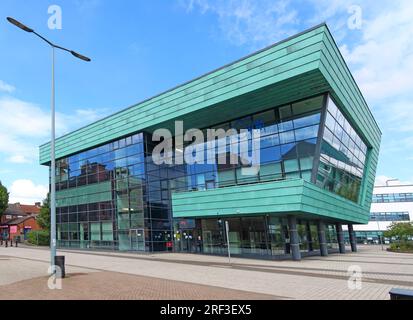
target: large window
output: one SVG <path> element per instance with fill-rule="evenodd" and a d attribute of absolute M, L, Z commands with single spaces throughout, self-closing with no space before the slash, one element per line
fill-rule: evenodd
<path fill-rule="evenodd" d="M 116 171 L 124 171 L 125 175 L 142 178 L 144 174 L 143 134 L 137 134 L 84 152 L 65 158 L 56 161 L 56 190 L 59 191 L 113 180 Z"/>
<path fill-rule="evenodd" d="M 88 248 L 105 248 L 123 250 L 166 250 L 168 242 L 172 241 L 172 228 L 168 187 L 161 167 L 151 168 L 150 174 L 147 174 L 145 159 L 148 155 L 144 149 L 146 137 L 141 133 L 117 140 L 104 145 L 57 161 L 56 166 L 57 211 L 58 237 L 60 246 Z M 135 245 L 144 241 L 144 245 Z"/>
<path fill-rule="evenodd" d="M 176 191 L 200 191 L 213 188 L 293 178 L 302 178 L 311 182 L 313 165 L 320 122 L 320 117 L 324 96 L 319 96 L 296 103 L 290 104 L 214 126 L 216 129 L 221 128 L 226 130 L 233 128 L 238 130 L 247 129 L 250 133 L 248 137 L 249 153 L 252 154 L 252 129 L 260 129 L 260 170 L 256 176 L 247 175 L 243 174 L 242 165 L 238 165 L 229 163 L 234 156 L 231 152 L 231 146 L 242 138 L 238 135 L 226 140 L 226 153 L 223 157 L 227 160 L 226 164 L 196 164 L 185 166 L 173 166 L 168 169 L 172 187 Z M 200 146 L 204 151 L 206 163 L 208 159 L 208 148 L 210 144 L 204 143 Z M 218 142 L 215 149 L 219 153 Z"/>
<path fill-rule="evenodd" d="M 367 154 L 367 147 L 360 137 L 332 100 L 329 97 L 324 134 L 321 146 L 320 163 L 317 176 L 317 185 L 321 187 L 353 201 L 358 202 Z"/>
<path fill-rule="evenodd" d="M 268 219 L 264 216 L 259 216 L 255 217 L 220 218 L 214 219 L 201 219 L 202 229 L 203 249 L 205 253 L 223 254 L 227 254 L 227 243 L 225 227 L 225 222 L 228 222 L 229 230 L 228 235 L 229 239 L 230 250 L 232 254 L 256 255 L 277 255 L 285 253 L 285 237 L 288 237 L 288 230 L 283 228 L 280 218 L 272 218 Z"/>
<path fill-rule="evenodd" d="M 187 229 L 188 224 L 177 223 L 175 227 L 175 247 L 185 252 L 187 247 L 186 242 L 193 243 L 195 238 L 187 239 L 186 235 L 194 235 L 199 225 L 202 229 L 197 240 L 201 243 L 203 253 L 226 255 L 228 254 L 228 241 L 231 254 L 237 255 L 256 256 L 281 256 L 291 254 L 291 240 L 290 235 L 291 231 L 289 228 L 287 218 L 274 215 L 261 215 L 257 216 L 227 217 L 198 219 L 193 224 L 193 228 L 192 232 Z M 318 230 L 316 221 L 297 219 L 297 229 L 300 251 L 305 255 L 310 252 L 317 254 L 320 247 Z M 337 234 L 335 225 L 327 224 L 325 229 L 327 245 L 329 249 L 338 249 Z M 226 222 L 228 222 L 228 240 L 226 234 Z M 193 252 L 198 252 L 196 248 L 192 246 Z"/>

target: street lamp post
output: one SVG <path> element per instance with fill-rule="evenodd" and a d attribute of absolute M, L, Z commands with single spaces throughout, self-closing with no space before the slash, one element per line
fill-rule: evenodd
<path fill-rule="evenodd" d="M 227 243 L 227 250 L 228 254 L 229 264 L 231 264 L 231 256 L 230 247 L 229 230 L 229 222 L 227 221 L 225 221 L 225 227 Z"/>
<path fill-rule="evenodd" d="M 7 20 L 12 24 L 25 31 L 25 32 L 32 33 L 47 43 L 52 49 L 52 77 L 51 110 L 51 148 L 50 152 L 51 158 L 51 169 L 50 173 L 51 177 L 50 186 L 50 204 L 51 226 L 50 242 L 51 252 L 51 261 L 52 271 L 55 264 L 56 250 L 56 190 L 55 186 L 56 172 L 55 149 L 55 49 L 59 49 L 71 53 L 74 57 L 90 63 L 91 59 L 76 52 L 54 44 L 30 28 L 16 20 L 7 16 Z"/>
<path fill-rule="evenodd" d="M 384 251 L 383 242 L 384 239 L 381 238 L 383 237 L 379 234 L 381 234 L 381 230 L 379 222 L 379 220 L 377 220 L 378 231 L 378 235 L 381 246 L 381 250 Z"/>

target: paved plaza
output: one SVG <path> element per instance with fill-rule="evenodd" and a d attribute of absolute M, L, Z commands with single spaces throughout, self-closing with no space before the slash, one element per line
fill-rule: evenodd
<path fill-rule="evenodd" d="M 334 254 L 325 257 L 308 257 L 299 262 L 259 260 L 233 258 L 230 265 L 226 257 L 174 253 L 148 254 L 105 252 L 60 251 L 59 255 L 65 255 L 67 278 L 63 280 L 63 290 L 51 290 L 47 288 L 49 251 L 44 249 L 23 247 L 15 248 L 0 248 L 0 299 L 201 299 L 340 299 L 389 299 L 388 291 L 393 287 L 413 289 L 413 255 L 393 253 L 381 250 L 380 246 L 360 246 L 358 253 Z M 361 271 L 361 277 L 355 282 L 348 281 L 352 274 L 348 269 Z"/>

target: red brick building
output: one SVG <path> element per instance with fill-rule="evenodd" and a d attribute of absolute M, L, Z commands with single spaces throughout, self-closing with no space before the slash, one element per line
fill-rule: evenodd
<path fill-rule="evenodd" d="M 22 211 L 28 215 L 33 215 L 38 216 L 36 215 L 40 214 L 41 205 L 38 201 L 38 203 L 35 203 L 35 205 L 29 205 L 19 204 L 20 207 Z"/>
<path fill-rule="evenodd" d="M 26 239 L 29 232 L 41 229 L 37 223 L 36 219 L 40 212 L 40 203 L 36 203 L 35 205 L 23 205 L 19 203 L 14 204 L 10 204 L 1 218 L 0 223 L 0 235 L 3 239 L 7 239 L 12 240 L 17 237 L 20 237 L 20 240 Z"/>

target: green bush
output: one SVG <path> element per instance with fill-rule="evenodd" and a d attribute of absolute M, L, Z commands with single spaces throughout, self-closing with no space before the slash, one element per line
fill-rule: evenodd
<path fill-rule="evenodd" d="M 28 234 L 28 238 L 27 242 L 34 245 L 44 246 L 48 246 L 50 243 L 50 235 L 48 231 L 42 230 L 38 230 L 40 231 L 32 231 Z"/>
<path fill-rule="evenodd" d="M 413 252 L 413 241 L 401 241 L 399 242 L 395 242 L 391 243 L 390 248 L 390 250 L 395 251 L 402 251 Z"/>

